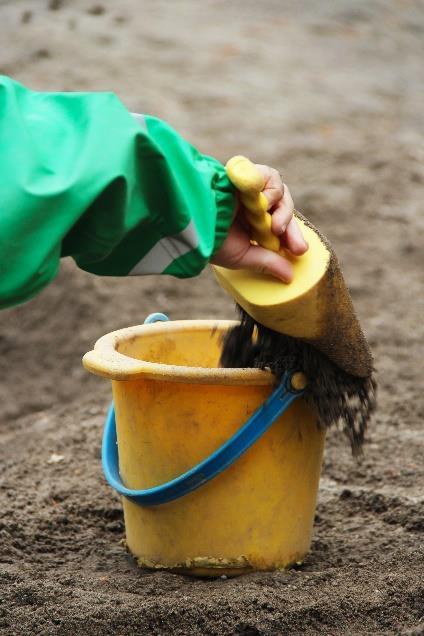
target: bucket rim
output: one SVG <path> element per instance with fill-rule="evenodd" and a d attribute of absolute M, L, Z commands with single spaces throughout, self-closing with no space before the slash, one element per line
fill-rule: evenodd
<path fill-rule="evenodd" d="M 136 359 L 121 353 L 117 349 L 121 343 L 154 333 L 162 332 L 168 334 L 178 332 L 197 331 L 208 331 L 213 333 L 217 331 L 223 331 L 239 323 L 233 320 L 180 320 L 138 325 L 124 328 L 108 333 L 97 340 L 92 351 L 87 352 L 83 358 L 83 366 L 89 371 L 95 374 L 112 380 L 125 381 L 144 379 L 148 379 L 172 382 L 208 384 L 237 385 L 275 385 L 275 377 L 271 372 L 252 368 L 219 368 L 172 365 Z"/>

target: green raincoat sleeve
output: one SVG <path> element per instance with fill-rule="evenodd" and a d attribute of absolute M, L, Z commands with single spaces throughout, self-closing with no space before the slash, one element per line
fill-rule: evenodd
<path fill-rule="evenodd" d="M 0 76 L 0 309 L 30 299 L 56 276 L 61 256 L 72 256 L 80 268 L 96 274 L 116 276 L 162 273 L 180 277 L 196 276 L 222 243 L 230 225 L 235 204 L 234 192 L 219 161 L 198 152 L 165 123 L 151 116 L 131 115 L 113 93 L 40 93 L 31 91 L 9 78 Z"/>

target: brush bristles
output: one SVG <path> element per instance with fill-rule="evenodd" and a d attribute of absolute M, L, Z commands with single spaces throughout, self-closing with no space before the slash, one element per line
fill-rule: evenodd
<path fill-rule="evenodd" d="M 241 308 L 237 306 L 240 316 L 240 324 L 230 329 L 224 337 L 220 365 L 227 368 L 248 367 L 269 369 L 279 380 L 287 370 L 300 370 L 307 376 L 309 382 L 304 394 L 306 399 L 317 411 L 319 425 L 326 428 L 332 425 L 338 425 L 342 427 L 350 442 L 353 454 L 360 455 L 365 433 L 370 418 L 376 407 L 376 382 L 373 374 L 365 378 L 356 377 L 339 368 L 323 354 L 310 344 L 276 332 L 257 323 Z"/>

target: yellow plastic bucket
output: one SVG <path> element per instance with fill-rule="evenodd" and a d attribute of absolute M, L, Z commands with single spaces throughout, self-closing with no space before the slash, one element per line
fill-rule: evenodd
<path fill-rule="evenodd" d="M 202 576 L 236 575 L 255 570 L 275 570 L 303 560 L 310 546 L 325 434 L 317 425 L 316 415 L 300 397 L 246 453 L 231 466 L 212 480 L 184 497 L 161 505 L 145 507 L 123 498 L 127 545 L 142 567 L 165 568 Z M 234 322 L 197 320 L 163 322 L 127 328 L 105 335 L 83 359 L 84 368 L 98 375 L 111 379 L 116 415 L 120 475 L 125 485 L 131 489 L 149 488 L 176 478 L 216 450 L 235 433 L 272 392 L 275 379 L 270 373 L 252 369 L 223 369 L 218 367 L 222 335 Z"/>

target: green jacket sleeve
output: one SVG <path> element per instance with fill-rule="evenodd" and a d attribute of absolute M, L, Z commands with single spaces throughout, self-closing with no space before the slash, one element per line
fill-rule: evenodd
<path fill-rule="evenodd" d="M 8 78 L 0 77 L 0 309 L 28 300 L 53 279 L 57 272 L 61 256 L 72 256 L 80 267 L 95 274 L 118 276 L 159 273 L 188 277 L 198 274 L 224 240 L 232 218 L 235 203 L 233 190 L 222 165 L 213 158 L 202 155 L 165 123 L 153 117 L 130 114 L 113 93 L 36 93 Z"/>

